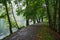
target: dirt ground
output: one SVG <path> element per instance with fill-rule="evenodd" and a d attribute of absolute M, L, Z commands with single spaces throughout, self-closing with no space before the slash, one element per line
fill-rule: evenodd
<path fill-rule="evenodd" d="M 55 40 L 55 39 L 51 34 L 46 31 L 48 30 L 46 26 L 47 25 L 34 24 L 36 25 L 31 25 L 18 31 L 5 39 L 3 40 Z"/>

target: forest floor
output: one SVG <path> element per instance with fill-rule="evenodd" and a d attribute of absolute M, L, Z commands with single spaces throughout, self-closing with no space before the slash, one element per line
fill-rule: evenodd
<path fill-rule="evenodd" d="M 47 31 L 49 31 L 48 27 L 45 26 L 47 25 L 38 24 L 34 24 L 36 25 L 31 25 L 18 31 L 5 39 L 3 40 L 55 40 L 54 36 Z"/>

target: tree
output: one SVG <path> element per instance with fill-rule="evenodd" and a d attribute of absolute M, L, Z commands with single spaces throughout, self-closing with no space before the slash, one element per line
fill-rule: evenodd
<path fill-rule="evenodd" d="M 58 16 L 59 23 L 58 27 L 59 25 L 59 35 L 60 33 L 60 0 L 59 0 L 58 4 L 59 2 L 59 7 L 58 11 L 59 9 L 58 14 L 59 18 Z"/>
<path fill-rule="evenodd" d="M 10 2 L 12 10 L 12 14 L 17 27 L 19 30 L 19 27 L 16 20 L 14 15 L 13 8 L 11 1 Z"/>
<path fill-rule="evenodd" d="M 8 20 L 10 27 L 9 26 L 10 32 L 10 34 L 14 33 L 12 31 L 12 26 L 9 15 L 7 5 L 7 0 L 3 0 L 3 3 L 6 9 L 6 13 L 7 13 Z"/>
<path fill-rule="evenodd" d="M 49 0 L 45 0 L 47 10 L 47 14 L 49 26 L 50 27 L 52 28 L 52 22 L 50 13 L 49 8 Z"/>
<path fill-rule="evenodd" d="M 55 0 L 54 3 L 54 9 L 53 20 L 53 29 L 56 30 L 56 27 L 55 29 L 56 25 L 56 21 L 57 11 L 58 4 L 58 0 Z"/>
<path fill-rule="evenodd" d="M 26 16 L 26 26 L 30 25 L 29 24 L 29 18 L 27 14 Z M 27 7 L 29 7 L 29 6 L 28 0 L 26 0 L 26 4 L 27 6 L 26 8 L 28 9 L 26 10 L 30 9 L 28 8 Z M 29 12 L 25 12 L 27 13 Z"/>

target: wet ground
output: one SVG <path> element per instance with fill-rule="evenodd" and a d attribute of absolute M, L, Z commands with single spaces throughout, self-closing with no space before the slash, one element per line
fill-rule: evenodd
<path fill-rule="evenodd" d="M 18 31 L 7 38 L 3 40 L 55 40 L 53 36 L 47 32 L 47 30 L 46 25 L 41 25 L 37 24 L 35 25 L 31 25 Z"/>

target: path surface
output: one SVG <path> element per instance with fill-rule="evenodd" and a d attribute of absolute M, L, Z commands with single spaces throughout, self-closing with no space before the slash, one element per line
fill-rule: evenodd
<path fill-rule="evenodd" d="M 42 25 L 36 24 L 38 25 L 30 25 L 29 27 L 25 28 L 22 29 L 13 34 L 9 37 L 3 40 L 54 40 L 54 37 L 50 34 L 47 32 L 47 28 L 45 26 L 47 25 Z"/>

